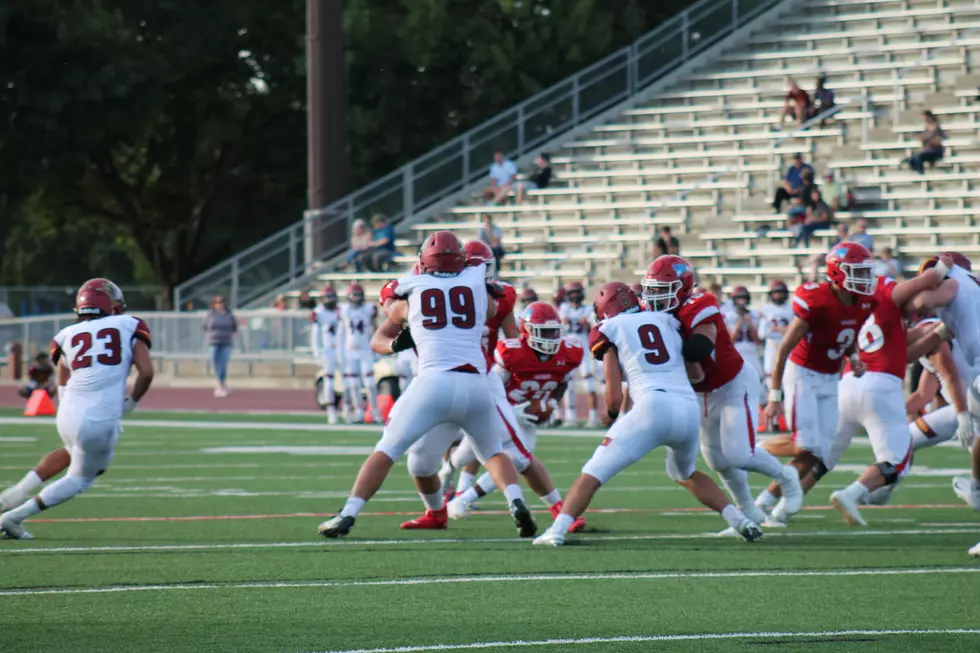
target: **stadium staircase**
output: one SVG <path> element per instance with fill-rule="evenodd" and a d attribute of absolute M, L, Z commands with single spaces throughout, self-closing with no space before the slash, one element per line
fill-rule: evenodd
<path fill-rule="evenodd" d="M 980 155 L 978 87 L 980 76 L 970 62 L 980 47 L 980 3 L 968 0 L 809 0 L 802 11 L 800 3 L 783 3 L 752 25 L 736 45 L 720 51 L 684 77 L 552 150 L 555 186 L 530 193 L 526 203 L 487 207 L 471 185 L 465 201 L 399 233 L 396 271 L 389 274 L 320 273 L 298 281 L 305 287 L 360 281 L 370 294 L 410 263 L 421 240 L 434 230 L 452 229 L 465 238 L 476 237 L 482 215 L 490 212 L 503 232 L 508 252 L 501 271 L 503 278 L 544 291 L 576 279 L 592 287 L 611 278 L 635 281 L 647 264 L 658 226 L 670 224 L 681 243 L 681 252 L 698 268 L 702 284 L 747 285 L 753 293 L 762 294 L 770 278 L 782 278 L 792 286 L 804 281 L 807 258 L 826 249 L 835 231 L 818 231 L 809 248 L 790 249 L 784 217 L 772 215 L 770 196 L 792 154 L 799 151 L 816 167 L 818 179 L 830 169 L 856 193 L 858 209 L 837 215 L 841 221 L 868 218 L 877 248 L 892 246 L 912 270 L 920 257 L 941 247 L 980 253 Z M 836 94 L 839 111 L 823 123 L 776 126 L 790 78 L 809 91 L 819 75 Z M 920 147 L 914 133 L 921 129 L 921 111 L 928 107 L 939 116 L 947 133 L 947 158 L 921 176 L 898 164 Z M 299 285 L 282 286 L 295 297 Z"/>

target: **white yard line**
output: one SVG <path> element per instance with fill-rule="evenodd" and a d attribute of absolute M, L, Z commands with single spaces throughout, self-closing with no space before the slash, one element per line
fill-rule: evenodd
<path fill-rule="evenodd" d="M 381 580 L 349 581 L 274 581 L 239 583 L 167 584 L 51 589 L 0 590 L 0 598 L 18 596 L 94 594 L 151 591 L 178 591 L 240 589 L 286 589 L 403 586 L 560 581 L 623 581 L 646 580 L 774 578 L 894 576 L 980 573 L 980 567 L 945 568 L 873 569 L 793 571 L 773 571 L 697 572 L 531 574 L 522 575 L 425 577 Z"/>
<path fill-rule="evenodd" d="M 769 640 L 810 638 L 915 635 L 943 635 L 980 634 L 980 629 L 902 629 L 898 630 L 876 629 L 874 630 L 842 630 L 799 632 L 773 632 L 713 633 L 666 635 L 574 638 L 539 640 L 527 640 L 408 646 L 362 649 L 350 649 L 323 651 L 318 653 L 422 653 L 434 651 L 444 651 L 504 648 L 585 645 L 615 643 L 642 643 L 750 639 L 760 639 Z"/>
<path fill-rule="evenodd" d="M 514 537 L 497 538 L 366 539 L 314 540 L 291 542 L 255 542 L 212 544 L 178 544 L 166 545 L 70 547 L 40 547 L 20 548 L 12 547 L 10 542 L 0 541 L 0 557 L 5 555 L 46 553 L 69 554 L 154 552 L 167 551 L 237 550 L 291 548 L 316 548 L 393 545 L 498 544 L 511 544 L 530 547 L 529 541 Z M 766 531 L 765 539 L 788 537 L 865 537 L 874 536 L 967 534 L 972 536 L 980 533 L 980 523 L 973 527 L 961 528 L 826 531 L 794 532 Z M 674 540 L 719 539 L 718 531 L 711 532 L 607 536 L 593 535 L 576 536 L 576 542 Z"/>

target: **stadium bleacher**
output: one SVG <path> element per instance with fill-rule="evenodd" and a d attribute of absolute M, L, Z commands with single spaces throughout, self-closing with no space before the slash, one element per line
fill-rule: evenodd
<path fill-rule="evenodd" d="M 980 3 L 952 0 L 813 0 L 803 16 L 792 7 L 687 78 L 565 144 L 552 158 L 556 180 L 551 188 L 529 192 L 526 203 L 487 207 L 478 199 L 445 212 L 438 220 L 414 226 L 398 240 L 397 266 L 405 266 L 426 234 L 439 229 L 455 229 L 463 238 L 476 237 L 483 214 L 490 213 L 503 232 L 508 254 L 500 271 L 505 278 L 546 288 L 576 279 L 591 286 L 610 277 L 629 280 L 646 264 L 658 226 L 670 224 L 682 244 L 681 250 L 699 269 L 703 282 L 716 280 L 725 286 L 744 285 L 761 294 L 769 278 L 780 277 L 793 285 L 805 279 L 807 257 L 824 249 L 837 232 L 831 229 L 817 231 L 810 248 L 789 249 L 792 239 L 782 215 L 773 215 L 768 201 L 790 154 L 800 152 L 814 165 L 818 177 L 831 170 L 854 192 L 858 208 L 838 215 L 839 220 L 869 219 L 877 247 L 892 246 L 910 269 L 936 246 L 980 252 L 980 138 L 980 104 L 974 104 L 980 78 L 971 67 L 971 54 L 980 47 Z M 840 110 L 825 122 L 800 131 L 793 125 L 776 126 L 790 78 L 809 91 L 819 75 L 836 94 Z M 898 165 L 917 149 L 921 110 L 929 108 L 939 116 L 948 135 L 946 158 L 922 176 Z M 340 285 L 358 279 L 373 294 L 391 274 L 326 273 L 319 280 Z"/>

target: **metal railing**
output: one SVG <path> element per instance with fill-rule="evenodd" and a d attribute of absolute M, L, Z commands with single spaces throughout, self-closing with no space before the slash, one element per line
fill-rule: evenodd
<path fill-rule="evenodd" d="M 308 310 L 263 310 L 235 311 L 238 327 L 235 343 L 235 354 L 265 359 L 290 359 L 295 355 L 309 357 L 311 314 Z M 208 351 L 206 335 L 202 327 L 205 311 L 158 311 L 154 312 L 141 312 L 137 315 L 146 322 L 150 329 L 152 340 L 151 355 L 162 358 L 205 357 Z M 62 314 L 48 316 L 0 320 L 0 352 L 13 342 L 18 342 L 22 345 L 25 358 L 47 351 L 53 338 L 61 329 L 75 322 L 74 314 Z"/>
<path fill-rule="evenodd" d="M 77 286 L 0 286 L 0 318 L 8 317 L 7 309 L 15 315 L 23 316 L 53 314 L 70 311 L 74 305 Z M 128 307 L 135 310 L 157 310 L 164 295 L 160 286 L 122 286 Z"/>
<path fill-rule="evenodd" d="M 204 307 L 213 293 L 226 293 L 233 308 L 246 304 L 308 274 L 346 251 L 352 220 L 381 212 L 395 223 L 418 219 L 486 175 L 493 151 L 498 149 L 517 159 L 596 117 L 652 83 L 668 75 L 775 4 L 779 0 L 702 0 L 634 42 L 497 116 L 323 209 L 307 212 L 301 221 L 276 233 L 176 287 L 174 305 L 179 310 Z"/>

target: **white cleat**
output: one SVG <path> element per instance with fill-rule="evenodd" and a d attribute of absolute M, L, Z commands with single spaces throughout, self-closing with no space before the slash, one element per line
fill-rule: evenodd
<path fill-rule="evenodd" d="M 550 526 L 544 533 L 533 540 L 532 544 L 538 546 L 544 546 L 559 547 L 565 545 L 565 535 L 553 531 Z"/>
<path fill-rule="evenodd" d="M 959 498 L 976 510 L 980 511 L 980 487 L 975 487 L 973 479 L 967 476 L 955 477 L 952 482 L 954 491 Z"/>
<path fill-rule="evenodd" d="M 978 543 L 968 551 L 968 555 L 972 558 L 980 558 L 980 543 Z"/>
<path fill-rule="evenodd" d="M 799 476 L 795 469 L 784 469 L 781 477 L 778 482 L 782 491 L 782 499 L 780 503 L 784 505 L 783 511 L 787 517 L 796 514 L 803 507 L 804 495 L 800 482 Z"/>
<path fill-rule="evenodd" d="M 32 535 L 24 529 L 23 522 L 14 519 L 6 513 L 0 516 L 0 532 L 9 539 L 24 540 L 30 540 L 34 539 Z"/>
<path fill-rule="evenodd" d="M 763 524 L 763 526 L 773 528 L 779 528 L 786 527 L 789 520 L 789 515 L 786 510 L 786 501 L 783 497 L 775 506 L 768 517 Z"/>
<path fill-rule="evenodd" d="M 335 412 L 328 414 L 328 418 L 327 421 L 329 425 L 337 425 L 339 421 L 338 418 L 337 414 Z"/>
<path fill-rule="evenodd" d="M 867 523 L 861 515 L 856 502 L 844 491 L 834 491 L 830 498 L 831 505 L 840 512 L 845 522 L 852 526 L 867 526 Z"/>
<path fill-rule="evenodd" d="M 468 518 L 469 514 L 469 507 L 460 497 L 456 497 L 447 503 L 447 514 L 450 519 L 457 520 L 464 520 Z"/>

